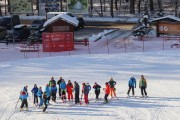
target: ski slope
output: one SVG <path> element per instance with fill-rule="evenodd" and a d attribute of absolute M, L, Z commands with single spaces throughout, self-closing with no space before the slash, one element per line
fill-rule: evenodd
<path fill-rule="evenodd" d="M 179 120 L 180 116 L 180 73 L 180 50 L 173 50 L 171 51 L 145 52 L 129 53 L 113 54 L 79 55 L 65 56 L 42 58 L 4 62 L 0 62 L 0 120 L 95 120 L 147 120 Z M 103 87 L 105 86 L 104 83 L 108 81 L 111 76 L 117 82 L 116 89 L 118 99 L 113 99 L 109 104 L 101 105 L 102 100 L 98 102 L 94 102 L 94 91 L 91 89 L 90 96 L 90 103 L 88 106 L 82 105 L 69 106 L 68 104 L 63 104 L 61 100 L 57 100 L 58 103 L 54 103 L 50 102 L 52 105 L 47 108 L 47 113 L 42 113 L 42 109 L 34 108 L 32 102 L 33 102 L 32 95 L 30 91 L 35 83 L 39 86 L 43 86 L 43 91 L 45 86 L 53 75 L 56 81 L 61 75 L 66 81 L 71 80 L 72 82 L 77 81 L 80 85 L 84 82 L 89 82 L 92 87 L 95 81 Z M 138 81 L 142 73 L 147 80 L 147 91 L 149 98 L 127 98 L 128 82 L 129 79 L 133 74 Z M 29 96 L 28 100 L 29 104 L 29 112 L 19 112 L 20 101 L 16 106 L 20 90 L 26 85 L 28 85 Z M 140 96 L 140 90 L 137 85 L 135 92 L 136 96 Z M 100 96 L 103 100 L 104 93 L 102 89 Z"/>

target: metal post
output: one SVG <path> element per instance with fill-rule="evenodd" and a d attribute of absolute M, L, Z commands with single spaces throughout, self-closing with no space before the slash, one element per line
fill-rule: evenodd
<path fill-rule="evenodd" d="M 126 40 L 124 36 L 124 43 L 125 53 L 126 51 Z"/>
<path fill-rule="evenodd" d="M 13 13 L 10 13 L 11 17 L 11 27 L 13 40 L 13 46 L 15 43 L 14 34 L 14 30 L 13 17 Z"/>
<path fill-rule="evenodd" d="M 88 49 L 90 55 L 90 48 L 88 43 Z"/>
<path fill-rule="evenodd" d="M 107 37 L 107 41 L 108 53 L 109 55 L 109 46 L 108 39 Z"/>
<path fill-rule="evenodd" d="M 165 40 L 163 38 L 163 51 L 164 49 L 164 42 Z"/>
<path fill-rule="evenodd" d="M 144 38 L 143 40 L 143 52 L 144 50 Z"/>

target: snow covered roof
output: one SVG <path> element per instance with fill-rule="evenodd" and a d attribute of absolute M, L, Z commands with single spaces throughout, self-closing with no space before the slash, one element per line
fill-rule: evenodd
<path fill-rule="evenodd" d="M 77 19 L 66 14 L 59 14 L 55 16 L 50 19 L 49 19 L 44 23 L 43 27 L 45 27 L 60 19 L 67 22 L 76 26 L 78 26 L 79 22 Z"/>
<path fill-rule="evenodd" d="M 180 22 L 180 18 L 170 15 L 162 17 L 159 18 L 156 18 L 150 21 L 152 22 L 164 19 L 168 19 L 166 18 L 170 19 Z"/>
<path fill-rule="evenodd" d="M 13 27 L 16 29 L 21 28 L 23 27 L 25 27 L 27 26 L 23 24 L 20 24 Z"/>

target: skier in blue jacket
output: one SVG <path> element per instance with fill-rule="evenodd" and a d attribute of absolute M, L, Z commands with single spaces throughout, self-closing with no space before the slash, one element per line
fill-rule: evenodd
<path fill-rule="evenodd" d="M 129 88 L 127 94 L 129 98 L 129 94 L 132 88 L 132 93 L 133 97 L 135 93 L 134 91 L 134 88 L 136 88 L 136 79 L 134 77 L 133 75 L 129 80 L 128 84 Z"/>
<path fill-rule="evenodd" d="M 23 90 L 20 94 L 20 97 L 22 101 L 20 108 L 20 111 L 22 111 L 25 104 L 26 107 L 26 110 L 28 110 L 28 104 L 27 100 L 28 96 L 27 92 Z"/>
<path fill-rule="evenodd" d="M 40 101 L 39 106 L 40 108 L 43 104 L 42 93 L 43 95 L 42 88 L 43 87 L 39 87 L 38 90 L 37 94 L 35 94 L 39 97 Z"/>
<path fill-rule="evenodd" d="M 30 91 L 33 93 L 34 99 L 33 103 L 36 105 L 38 104 L 38 96 L 36 95 L 38 91 L 38 88 L 36 84 L 34 84 L 34 86 L 32 90 Z"/>
<path fill-rule="evenodd" d="M 48 102 L 49 103 L 51 95 L 51 90 L 50 92 L 49 84 L 47 84 L 45 88 L 44 92 L 46 92 L 46 94 Z"/>
<path fill-rule="evenodd" d="M 50 88 L 51 91 L 52 101 L 56 102 L 54 101 L 56 101 L 56 97 L 57 89 L 56 84 L 55 86 L 54 82 Z"/>
<path fill-rule="evenodd" d="M 61 96 L 64 103 L 66 100 L 66 84 L 64 79 L 63 79 L 60 84 L 60 88 L 62 93 L 61 92 Z"/>

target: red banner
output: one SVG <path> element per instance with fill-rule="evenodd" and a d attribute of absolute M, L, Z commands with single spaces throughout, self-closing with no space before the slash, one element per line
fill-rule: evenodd
<path fill-rule="evenodd" d="M 43 52 L 54 52 L 65 51 L 69 51 L 74 50 L 74 39 L 73 32 L 58 32 L 56 33 L 44 33 L 42 34 L 43 46 Z"/>

